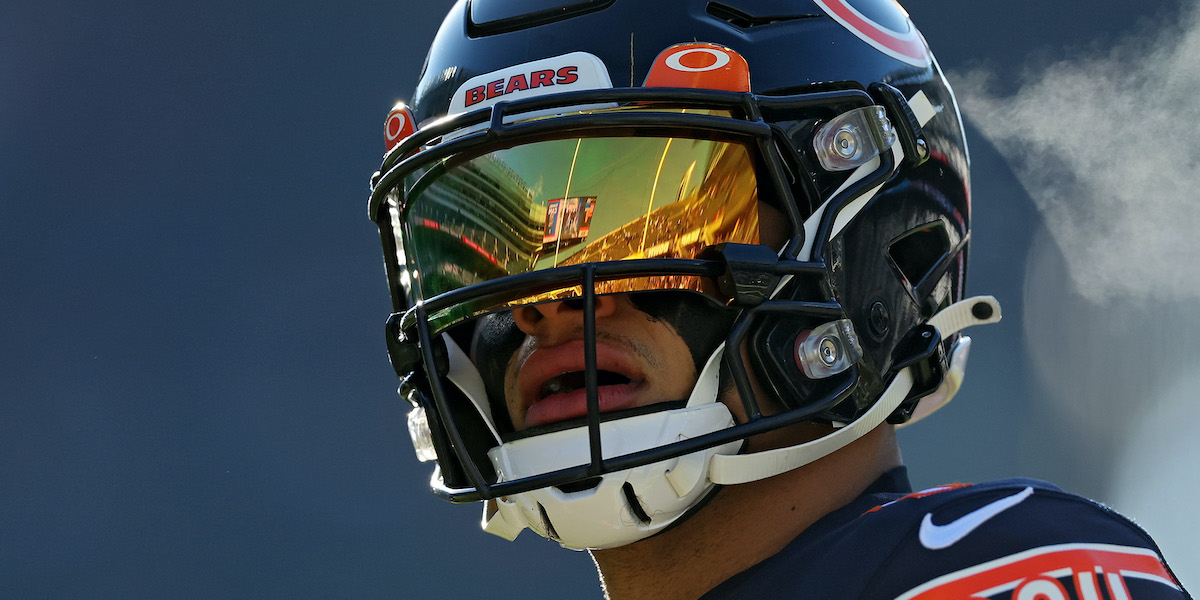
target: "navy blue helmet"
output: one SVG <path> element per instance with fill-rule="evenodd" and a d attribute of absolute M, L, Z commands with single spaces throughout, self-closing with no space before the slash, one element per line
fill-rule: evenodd
<path fill-rule="evenodd" d="M 969 157 L 955 98 L 927 44 L 901 7 L 891 0 L 664 0 L 650 4 L 625 0 L 471 0 L 455 4 L 435 38 L 410 104 L 397 104 L 386 121 L 387 154 L 372 182 L 369 215 L 379 225 L 394 313 L 387 323 L 387 341 L 419 457 L 436 462 L 434 492 L 455 502 L 485 501 L 485 529 L 510 538 L 526 527 L 575 549 L 621 546 L 661 531 L 696 510 L 720 486 L 758 480 L 827 456 L 885 421 L 900 425 L 941 405 L 958 389 L 969 343 L 960 328 L 999 319 L 999 307 L 989 297 L 963 301 L 970 225 Z M 639 310 L 670 324 L 690 349 L 697 380 L 686 394 L 647 406 L 621 406 L 607 390 L 637 384 L 637 377 L 597 345 L 598 304 L 624 293 Z M 519 393 L 561 399 L 554 410 L 512 413 L 506 366 L 523 341 L 512 313 L 553 301 L 578 311 L 583 324 L 574 355 L 550 360 L 543 378 Z M 799 423 L 818 423 L 826 435 L 766 452 L 748 452 L 746 438 Z"/>

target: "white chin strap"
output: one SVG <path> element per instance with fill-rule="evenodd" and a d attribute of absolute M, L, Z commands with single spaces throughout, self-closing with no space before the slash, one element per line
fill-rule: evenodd
<path fill-rule="evenodd" d="M 727 485 L 751 482 L 783 473 L 813 462 L 842 448 L 876 428 L 904 401 L 910 392 L 914 381 L 910 367 L 899 372 L 877 402 L 862 416 L 829 435 L 797 445 L 747 454 L 714 456 L 710 462 L 708 477 L 714 484 Z M 943 339 L 970 326 L 998 322 L 1001 317 L 999 302 L 992 296 L 981 296 L 963 300 L 943 309 L 928 321 L 937 329 Z M 923 417 L 947 402 L 960 387 L 970 338 L 964 338 L 965 342 L 957 345 L 952 353 L 950 370 L 939 389 L 918 404 L 917 412 Z M 925 400 L 932 400 L 932 406 L 926 405 Z M 988 315 L 982 319 L 977 314 Z"/>

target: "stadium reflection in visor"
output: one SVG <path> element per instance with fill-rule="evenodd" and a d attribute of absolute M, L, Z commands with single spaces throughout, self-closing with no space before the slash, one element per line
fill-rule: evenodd
<path fill-rule="evenodd" d="M 694 258 L 704 247 L 725 242 L 756 244 L 759 238 L 758 193 L 753 154 L 743 143 L 681 138 L 597 137 L 536 142 L 465 159 L 457 156 L 417 171 L 404 180 L 404 203 L 393 193 L 389 198 L 416 297 L 426 299 L 463 287 L 509 275 L 583 263 L 648 258 Z M 597 282 L 597 293 L 677 289 L 704 291 L 706 284 L 691 276 L 667 275 Z M 579 294 L 577 287 L 510 299 L 502 306 L 477 306 L 464 313 L 461 307 L 452 314 L 433 315 L 436 329 L 490 310 Z"/>

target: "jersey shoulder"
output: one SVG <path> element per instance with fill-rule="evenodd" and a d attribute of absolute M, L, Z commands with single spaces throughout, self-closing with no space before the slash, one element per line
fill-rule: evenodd
<path fill-rule="evenodd" d="M 1036 598 L 1056 599 L 1147 598 L 1189 598 L 1172 575 L 1155 543 L 1139 526 L 1110 508 L 1035 479 L 1007 479 L 980 484 L 947 486 L 904 497 L 865 512 L 855 528 L 861 536 L 881 526 L 890 532 L 891 551 L 879 561 L 861 597 L 912 600 L 967 597 L 997 599 Z"/>
<path fill-rule="evenodd" d="M 709 598 L 777 597 L 852 598 L 862 600 L 923 600 L 951 598 L 1072 600 L 1190 598 L 1171 573 L 1152 539 L 1131 521 L 1103 505 L 1066 492 L 1050 484 L 1032 479 L 1009 479 L 973 485 L 953 484 L 907 495 L 865 496 L 816 523 L 778 554 L 718 587 Z"/>

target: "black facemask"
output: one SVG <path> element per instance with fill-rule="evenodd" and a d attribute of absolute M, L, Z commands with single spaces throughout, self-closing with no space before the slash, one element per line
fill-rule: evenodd
<path fill-rule="evenodd" d="M 675 291 L 657 291 L 630 294 L 630 299 L 635 308 L 647 314 L 652 320 L 665 322 L 679 334 L 689 349 L 698 374 L 714 350 L 725 339 L 735 318 L 735 313 L 696 293 Z M 506 370 L 511 359 L 525 339 L 525 334 L 516 325 L 510 310 L 478 318 L 470 353 L 483 380 L 497 425 L 503 431 L 511 431 L 512 427 L 504 400 L 505 389 L 504 384 Z"/>

